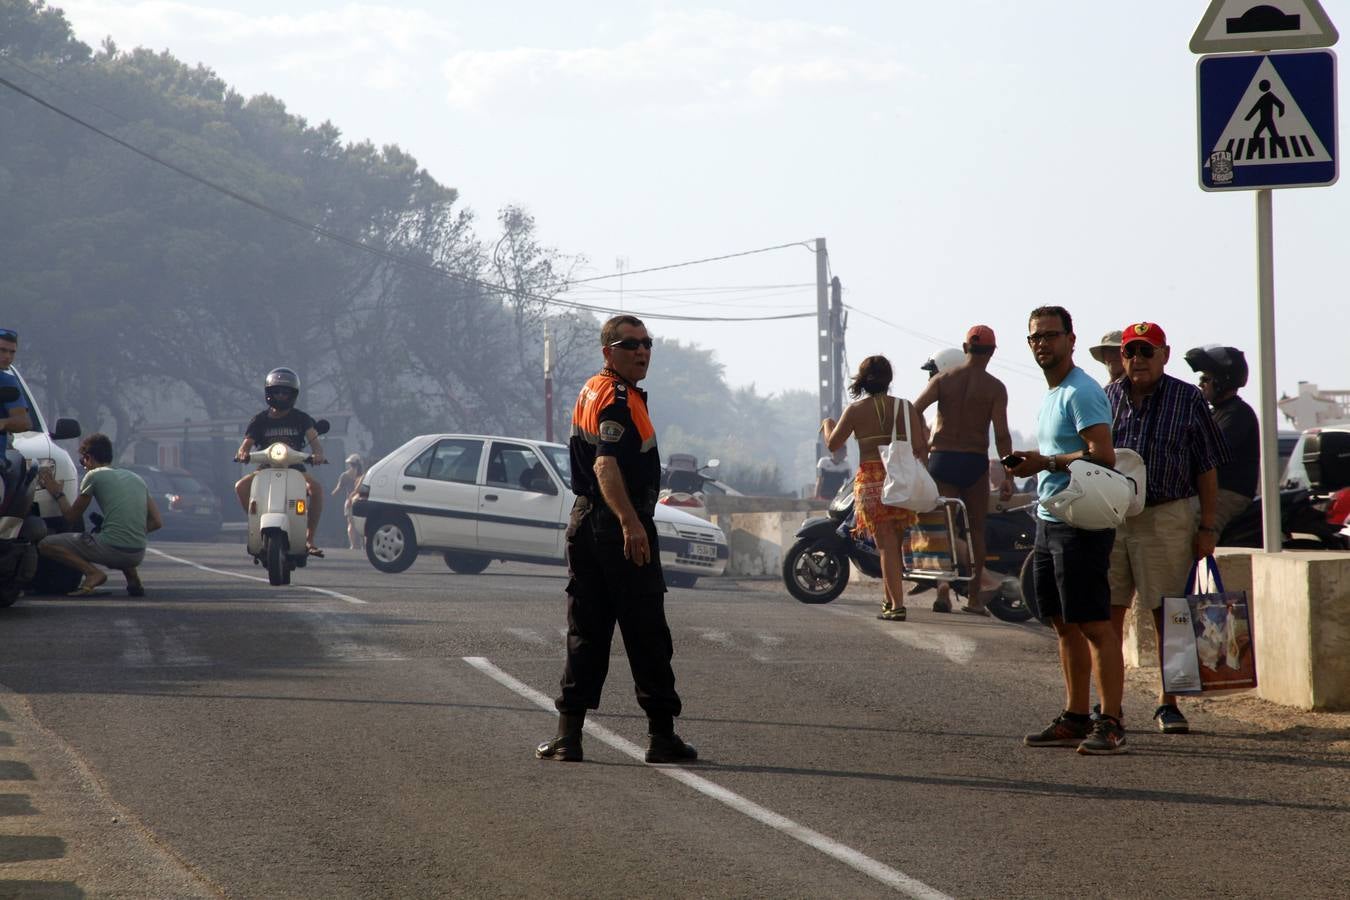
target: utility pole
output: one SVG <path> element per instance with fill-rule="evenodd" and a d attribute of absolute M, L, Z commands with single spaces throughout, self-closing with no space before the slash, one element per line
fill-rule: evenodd
<path fill-rule="evenodd" d="M 847 375 L 845 371 L 845 344 L 844 340 L 846 319 L 842 303 L 842 288 L 840 280 L 836 275 L 831 281 L 830 335 L 831 339 L 831 381 L 830 394 L 832 405 L 830 415 L 837 420 L 842 412 L 842 388 Z"/>
<path fill-rule="evenodd" d="M 546 324 L 544 338 L 544 395 L 545 417 L 545 440 L 551 443 L 554 439 L 553 424 L 553 385 L 552 381 L 553 341 Z"/>
<path fill-rule="evenodd" d="M 819 413 L 821 419 L 835 415 L 837 392 L 833 390 L 834 378 L 832 365 L 833 349 L 830 309 L 830 287 L 828 275 L 828 260 L 825 238 L 817 238 L 815 244 L 817 292 L 818 370 Z M 818 435 L 819 457 L 824 455 L 824 433 Z"/>

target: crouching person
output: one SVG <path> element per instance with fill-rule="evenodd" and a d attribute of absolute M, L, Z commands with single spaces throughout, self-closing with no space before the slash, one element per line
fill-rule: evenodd
<path fill-rule="evenodd" d="M 107 581 L 108 576 L 99 567 L 119 570 L 124 574 L 128 595 L 135 597 L 144 596 L 145 592 L 137 570 L 143 559 L 147 542 L 146 535 L 163 526 L 160 513 L 143 480 L 133 472 L 113 467 L 113 446 L 107 435 L 96 433 L 84 438 L 80 448 L 80 463 L 86 469 L 78 497 L 72 503 L 63 493 L 51 470 L 43 470 L 39 476 L 41 486 L 53 495 L 67 523 L 82 526 L 84 514 L 92 500 L 97 500 L 104 518 L 99 534 L 71 532 L 46 536 L 37 547 L 41 555 L 78 570 L 84 575 L 81 585 L 68 596 L 88 596 Z"/>

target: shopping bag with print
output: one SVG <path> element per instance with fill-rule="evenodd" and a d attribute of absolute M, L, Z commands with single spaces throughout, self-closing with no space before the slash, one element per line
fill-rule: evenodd
<path fill-rule="evenodd" d="M 909 403 L 897 398 L 890 443 L 879 448 L 879 455 L 886 472 L 881 499 L 885 505 L 907 509 L 920 514 L 931 511 L 938 505 L 939 493 L 935 482 L 926 469 L 914 455 L 909 433 Z M 907 424 L 906 440 L 897 440 L 897 424 L 903 413 Z"/>
<path fill-rule="evenodd" d="M 1164 630 L 1172 629 L 1171 645 L 1164 636 L 1164 689 L 1172 693 L 1197 693 L 1249 689 L 1257 686 L 1257 678 L 1250 603 L 1246 592 L 1225 592 L 1213 556 L 1193 566 L 1185 598 L 1164 598 Z M 1193 650 L 1191 657 L 1186 659 L 1182 647 L 1188 637 Z M 1169 682 L 1169 652 L 1173 655 Z"/>

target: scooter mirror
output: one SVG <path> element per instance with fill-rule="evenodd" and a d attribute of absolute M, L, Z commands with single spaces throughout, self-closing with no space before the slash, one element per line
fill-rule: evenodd
<path fill-rule="evenodd" d="M 331 427 L 329 421 L 325 419 L 320 419 L 315 422 L 315 430 L 317 434 L 322 435 L 327 434 L 330 430 Z"/>
<path fill-rule="evenodd" d="M 710 469 L 714 469 L 720 467 L 720 459 L 715 458 L 710 460 L 705 464 L 704 468 Z"/>

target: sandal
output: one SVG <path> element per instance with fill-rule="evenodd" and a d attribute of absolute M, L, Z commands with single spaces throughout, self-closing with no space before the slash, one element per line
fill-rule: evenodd
<path fill-rule="evenodd" d="M 323 558 L 325 555 L 323 550 L 314 545 L 307 545 L 307 555 L 318 558 Z"/>
<path fill-rule="evenodd" d="M 962 612 L 972 614 L 974 615 L 987 617 L 991 615 L 986 605 L 977 607 L 970 605 L 964 605 L 960 608 Z"/>
<path fill-rule="evenodd" d="M 906 621 L 907 611 L 905 607 L 900 607 L 884 610 L 877 618 L 887 621 L 896 621 L 901 622 Z"/>

